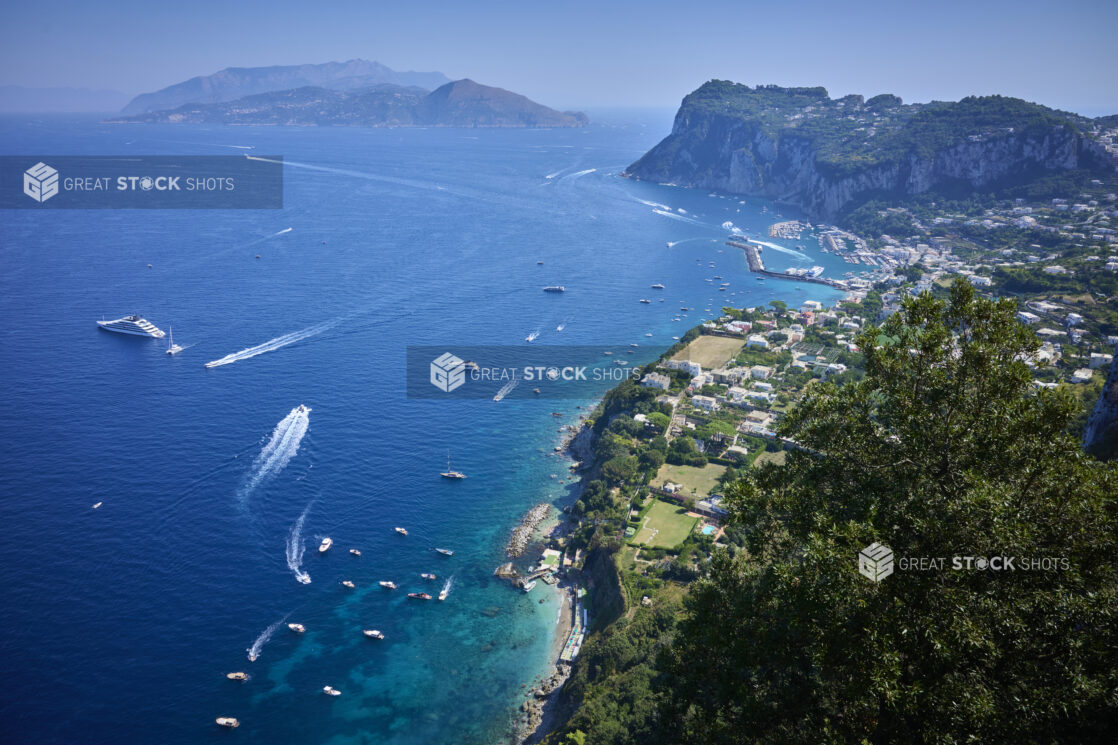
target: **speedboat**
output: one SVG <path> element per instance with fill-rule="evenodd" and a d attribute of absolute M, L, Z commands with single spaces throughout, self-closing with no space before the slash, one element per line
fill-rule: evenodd
<path fill-rule="evenodd" d="M 425 572 L 420 575 L 422 579 L 433 581 L 437 579 L 436 575 L 432 573 Z"/>
<path fill-rule="evenodd" d="M 239 727 L 239 722 L 236 718 L 232 717 L 219 717 L 216 719 L 216 723 L 221 726 L 231 728 L 235 728 Z"/>
<path fill-rule="evenodd" d="M 423 592 L 416 593 L 408 593 L 407 597 L 412 599 L 416 599 L 429 600 L 433 598 L 430 594 Z"/>
<path fill-rule="evenodd" d="M 227 679 L 238 681 L 243 681 L 248 679 L 248 674 L 244 672 L 231 672 L 226 675 Z"/>
<path fill-rule="evenodd" d="M 326 695 L 333 696 L 340 696 L 341 692 L 329 685 L 323 687 L 323 691 Z"/>
<path fill-rule="evenodd" d="M 296 408 L 297 413 L 306 414 L 310 413 L 311 409 L 305 405 L 301 404 Z"/>
<path fill-rule="evenodd" d="M 345 580 L 341 582 L 342 585 L 350 589 L 355 589 L 355 584 L 351 581 L 349 580 Z"/>
<path fill-rule="evenodd" d="M 380 581 L 379 584 L 382 587 L 386 589 L 393 589 L 391 590 L 397 589 L 398 586 L 392 581 Z"/>
<path fill-rule="evenodd" d="M 443 601 L 445 600 L 448 594 L 448 590 L 445 589 L 440 592 L 438 596 L 438 600 Z"/>
<path fill-rule="evenodd" d="M 299 623 L 288 623 L 287 625 L 289 629 L 297 633 L 304 633 L 306 629 L 305 630 L 305 626 Z"/>
<path fill-rule="evenodd" d="M 385 639 L 385 635 L 381 631 L 374 629 L 367 629 L 362 631 L 366 637 L 381 640 Z"/>
<path fill-rule="evenodd" d="M 92 504 L 92 509 L 98 509 L 104 503 L 99 501 L 93 505 Z"/>
<path fill-rule="evenodd" d="M 324 553 L 330 549 L 333 543 L 332 539 L 329 537 L 325 537 L 320 544 L 318 550 L 320 553 Z"/>
<path fill-rule="evenodd" d="M 665 285 L 661 283 L 656 283 L 651 285 L 652 290 L 653 289 L 657 289 L 661 290 L 665 289 Z"/>
<path fill-rule="evenodd" d="M 648 299 L 642 298 L 639 302 L 643 304 L 649 304 L 652 302 Z"/>
<path fill-rule="evenodd" d="M 404 528 L 400 527 L 395 527 L 394 529 L 396 533 L 406 536 L 408 535 L 408 531 Z"/>
<path fill-rule="evenodd" d="M 359 557 L 361 556 L 361 551 L 357 549 L 350 549 L 349 552 L 351 555 Z"/>
<path fill-rule="evenodd" d="M 452 556 L 455 554 L 452 550 L 441 548 L 435 548 L 435 551 L 443 555 L 448 556 Z"/>

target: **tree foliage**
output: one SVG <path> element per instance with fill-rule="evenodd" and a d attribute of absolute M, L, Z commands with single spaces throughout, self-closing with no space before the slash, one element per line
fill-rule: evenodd
<path fill-rule="evenodd" d="M 970 285 L 957 281 L 947 302 L 924 295 L 910 300 L 880 328 L 868 327 L 858 342 L 866 358 L 866 377 L 842 386 L 817 383 L 781 425 L 781 434 L 801 443 L 782 468 L 766 467 L 730 490 L 743 554 L 717 553 L 708 577 L 693 583 L 686 613 L 661 663 L 671 684 L 661 723 L 678 743 L 1100 742 L 1118 725 L 1117 469 L 1085 456 L 1065 431 L 1075 409 L 1069 397 L 1057 391 L 1034 390 L 1022 358 L 1037 348 L 1037 337 L 1014 321 L 1014 304 L 978 299 Z M 857 573 L 856 554 L 873 541 L 889 545 L 899 566 L 893 575 L 875 583 Z M 1016 570 L 953 569 L 953 557 L 1016 557 Z M 942 568 L 901 568 L 901 561 L 945 558 Z M 1028 570 L 1028 561 L 1053 562 Z"/>

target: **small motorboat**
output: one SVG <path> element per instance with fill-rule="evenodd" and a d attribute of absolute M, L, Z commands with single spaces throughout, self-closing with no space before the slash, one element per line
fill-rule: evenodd
<path fill-rule="evenodd" d="M 238 681 L 244 681 L 248 679 L 248 674 L 244 672 L 231 672 L 226 675 L 227 679 Z"/>
<path fill-rule="evenodd" d="M 374 629 L 366 629 L 362 631 L 366 637 L 374 639 L 382 640 L 386 637 L 381 631 Z"/>
<path fill-rule="evenodd" d="M 521 589 L 526 593 L 530 593 L 532 589 L 536 588 L 537 582 L 534 580 L 523 585 Z"/>
<path fill-rule="evenodd" d="M 361 556 L 361 551 L 357 549 L 350 549 L 349 552 L 351 555 L 359 557 Z"/>
<path fill-rule="evenodd" d="M 349 580 L 345 580 L 341 582 L 342 585 L 350 589 L 355 589 L 355 584 L 351 581 Z"/>
<path fill-rule="evenodd" d="M 397 589 L 398 586 L 394 582 L 390 581 L 380 581 L 379 584 L 383 588 L 392 590 Z"/>
<path fill-rule="evenodd" d="M 406 536 L 408 535 L 408 531 L 404 528 L 400 527 L 395 527 L 394 529 L 396 533 Z"/>
<path fill-rule="evenodd" d="M 439 601 L 444 601 L 446 598 L 448 594 L 448 590 L 444 589 L 439 593 L 438 598 Z"/>
<path fill-rule="evenodd" d="M 651 302 L 651 300 L 642 298 L 639 302 L 643 304 L 650 304 Z"/>
<path fill-rule="evenodd" d="M 92 509 L 98 509 L 104 503 L 99 501 L 93 505 L 92 504 Z"/>
<path fill-rule="evenodd" d="M 435 574 L 425 572 L 420 575 L 425 580 L 435 581 L 437 578 Z"/>
<path fill-rule="evenodd" d="M 416 593 L 408 593 L 407 597 L 413 599 L 429 600 L 433 598 L 430 594 L 423 592 Z"/>
<path fill-rule="evenodd" d="M 341 692 L 329 685 L 323 687 L 323 691 L 326 695 L 333 696 L 340 696 Z"/>
<path fill-rule="evenodd" d="M 448 556 L 454 556 L 454 551 L 448 549 L 442 548 L 435 548 L 435 551 L 443 555 Z"/>
<path fill-rule="evenodd" d="M 318 549 L 319 553 L 324 553 L 330 549 L 333 544 L 333 540 L 329 537 L 324 537 Z"/>
<path fill-rule="evenodd" d="M 231 728 L 235 728 L 239 727 L 239 722 L 236 718 L 232 717 L 219 717 L 216 719 L 216 723 L 221 726 Z"/>
<path fill-rule="evenodd" d="M 290 630 L 297 633 L 303 633 L 306 631 L 305 626 L 299 623 L 288 623 L 287 625 Z"/>

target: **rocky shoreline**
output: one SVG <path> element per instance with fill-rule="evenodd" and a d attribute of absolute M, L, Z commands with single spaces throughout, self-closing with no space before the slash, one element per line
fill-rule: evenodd
<path fill-rule="evenodd" d="M 551 508 L 549 503 L 544 502 L 536 505 L 525 516 L 517 527 L 513 530 L 506 548 L 506 554 L 510 557 L 518 557 L 523 554 L 537 526 L 549 515 Z"/>

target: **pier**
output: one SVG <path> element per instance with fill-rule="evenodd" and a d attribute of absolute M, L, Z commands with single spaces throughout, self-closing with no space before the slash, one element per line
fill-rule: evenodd
<path fill-rule="evenodd" d="M 727 240 L 726 245 L 744 250 L 745 252 L 750 271 L 767 277 L 790 280 L 800 282 L 807 282 L 826 285 L 838 289 L 847 289 L 845 282 L 821 277 L 813 277 L 801 276 L 772 271 L 765 269 L 761 254 L 762 247 L 747 241 Z"/>

